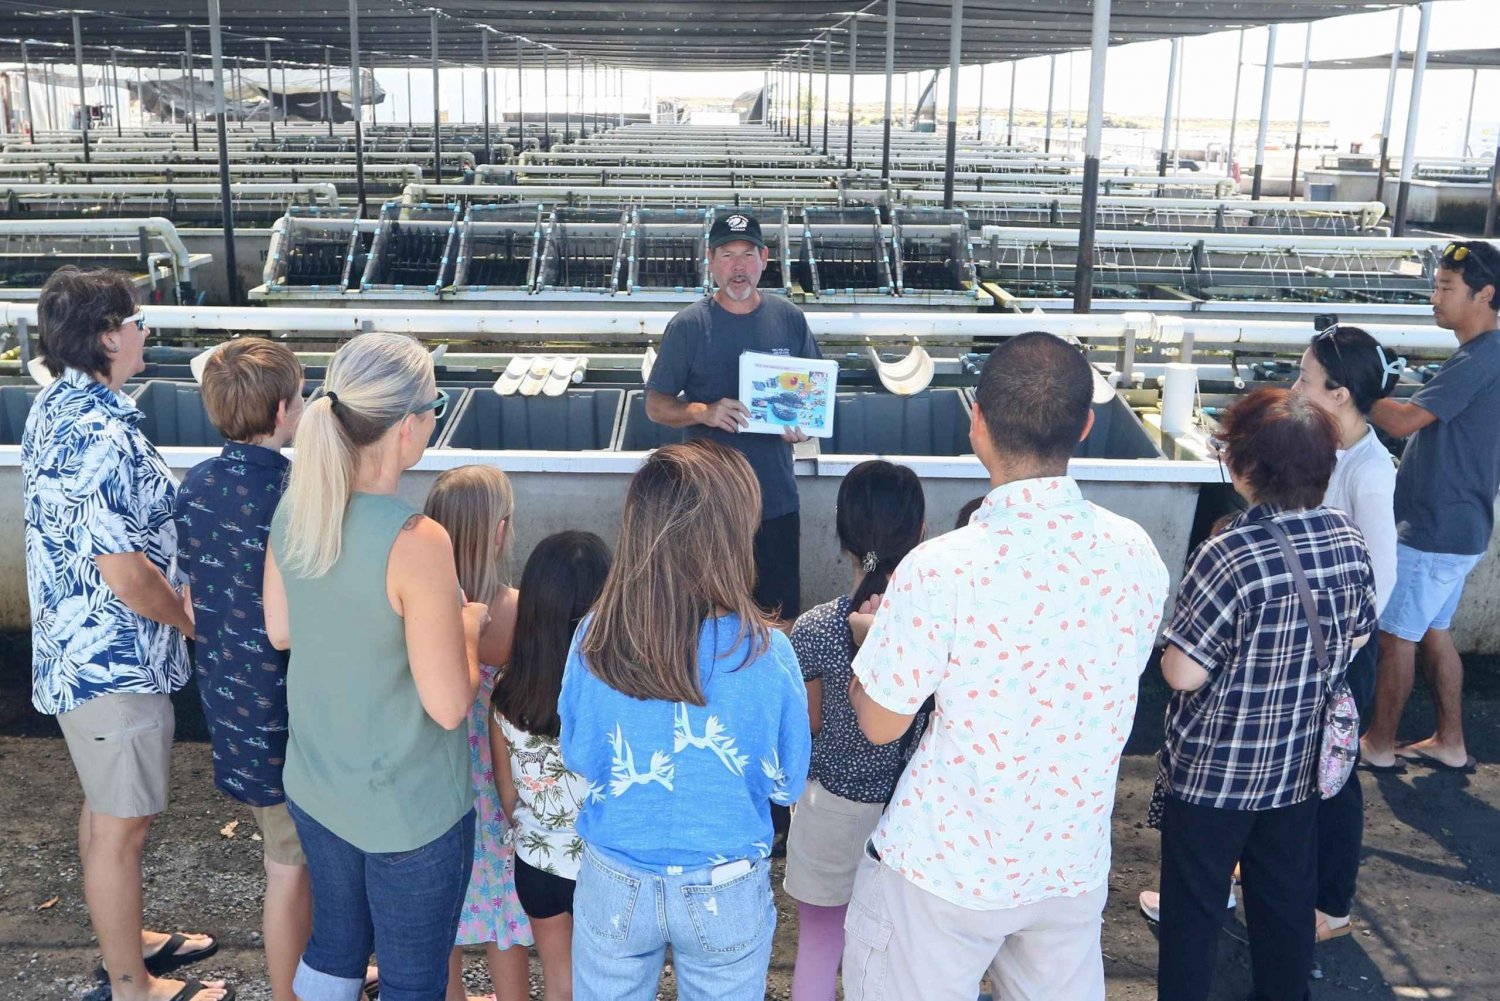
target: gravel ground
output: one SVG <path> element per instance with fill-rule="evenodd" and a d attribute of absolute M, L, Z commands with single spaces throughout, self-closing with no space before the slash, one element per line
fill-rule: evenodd
<path fill-rule="evenodd" d="M 1320 947 L 1312 997 L 1318 1001 L 1350 997 L 1500 999 L 1500 978 L 1489 933 L 1500 915 L 1496 894 L 1500 848 L 1500 741 L 1500 663 L 1471 658 L 1467 712 L 1471 751 L 1484 765 L 1468 778 L 1414 767 L 1401 777 L 1362 775 L 1367 801 L 1366 845 L 1355 934 Z M 99 961 L 82 899 L 75 836 L 79 793 L 70 760 L 53 721 L 31 712 L 24 639 L 0 634 L 0 1000 L 103 998 L 91 976 Z M 259 948 L 260 848 L 249 813 L 213 789 L 209 753 L 192 689 L 178 697 L 179 723 L 169 810 L 155 823 L 144 860 L 147 922 L 154 928 L 213 931 L 224 945 L 220 953 L 192 973 L 232 980 L 244 1001 L 270 1001 Z M 1143 680 L 1141 710 L 1122 768 L 1114 826 L 1115 859 L 1103 936 L 1110 1001 L 1145 1001 L 1154 997 L 1155 938 L 1134 910 L 1137 891 L 1156 885 L 1158 841 L 1143 822 L 1155 766 L 1149 755 L 1158 740 L 1165 692 L 1153 669 Z M 1250 989 L 1245 931 L 1238 918 L 1225 927 L 1212 1001 L 1241 1001 Z M 793 905 L 778 892 L 779 923 L 766 997 L 788 999 L 796 933 Z M 482 954 L 470 955 L 465 976 L 472 992 L 488 994 Z M 1408 735 L 1420 736 L 1430 724 L 1430 708 L 1420 695 L 1409 714 Z M 670 970 L 664 975 L 659 998 L 677 997 Z M 533 961 L 533 995 L 540 998 L 539 969 Z M 238 819 L 233 837 L 220 831 Z"/>

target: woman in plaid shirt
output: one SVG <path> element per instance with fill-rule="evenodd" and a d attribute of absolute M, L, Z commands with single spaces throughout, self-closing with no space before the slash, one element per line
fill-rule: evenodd
<path fill-rule="evenodd" d="M 1346 514 L 1319 506 L 1334 467 L 1339 431 L 1327 412 L 1283 390 L 1263 389 L 1249 395 L 1226 414 L 1220 457 L 1249 509 L 1198 547 L 1184 576 L 1161 665 L 1166 681 L 1177 693 L 1169 704 L 1160 763 L 1162 866 L 1159 990 L 1160 1001 L 1207 998 L 1210 989 L 1226 887 L 1237 860 L 1241 864 L 1252 957 L 1253 996 L 1270 1001 L 1306 999 L 1314 936 L 1317 775 L 1325 694 L 1333 683 L 1319 670 L 1306 617 L 1277 542 L 1261 522 L 1273 519 L 1289 537 L 1314 595 L 1331 659 L 1339 675 L 1376 626 L 1373 574 L 1364 538 Z"/>

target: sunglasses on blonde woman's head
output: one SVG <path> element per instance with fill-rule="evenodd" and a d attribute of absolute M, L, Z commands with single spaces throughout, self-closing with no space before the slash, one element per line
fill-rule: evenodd
<path fill-rule="evenodd" d="M 435 419 L 442 419 L 446 412 L 450 397 L 446 391 L 439 389 L 437 398 L 429 403 L 421 405 L 411 411 L 411 415 L 419 415 L 430 410 L 432 411 Z"/>

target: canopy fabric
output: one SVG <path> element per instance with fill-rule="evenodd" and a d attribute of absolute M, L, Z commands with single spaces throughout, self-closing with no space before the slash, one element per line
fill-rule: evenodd
<path fill-rule="evenodd" d="M 558 0 L 544 5 L 510 0 L 358 0 L 362 66 L 405 66 L 431 57 L 430 9 L 438 12 L 440 58 L 446 63 L 479 64 L 482 36 L 487 34 L 492 65 L 515 66 L 517 36 L 526 39 L 521 58 L 530 69 L 542 63 L 542 46 L 552 49 L 552 66 L 559 69 L 562 55 L 630 68 L 695 71 L 764 70 L 827 35 L 846 53 L 851 12 L 865 19 L 855 60 L 862 73 L 884 68 L 886 0 L 767 0 L 727 6 L 719 0 Z M 103 0 L 70 0 L 66 6 L 33 0 L 7 0 L 0 8 L 0 58 L 15 60 L 21 38 L 52 49 L 47 58 L 71 60 L 73 39 L 70 13 L 78 10 L 87 59 L 98 59 L 114 47 L 121 63 L 158 65 L 185 49 L 184 28 L 193 29 L 195 56 L 206 63 L 209 48 L 204 0 L 151 0 L 150 4 Z M 1268 23 L 1298 22 L 1408 5 L 1416 0 L 1113 0 L 1110 37 L 1111 44 L 1196 35 Z M 348 0 L 221 0 L 225 55 L 255 61 L 264 59 L 266 36 L 272 35 L 273 60 L 321 66 L 328 46 L 335 62 L 348 63 L 350 18 Z M 962 61 L 969 65 L 1086 49 L 1090 42 L 1092 0 L 965 0 Z M 902 72 L 948 65 L 951 0 L 899 0 L 895 67 Z"/>
<path fill-rule="evenodd" d="M 1500 48 L 1492 49 L 1472 49 L 1428 51 L 1426 69 L 1475 70 L 1500 69 Z M 1309 65 L 1312 70 L 1344 70 L 1377 69 L 1390 70 L 1392 53 L 1385 53 L 1359 57 L 1312 61 Z M 1400 55 L 1399 68 L 1410 69 L 1415 65 L 1415 52 L 1403 51 Z M 1279 67 L 1301 67 L 1301 62 L 1277 63 Z"/>

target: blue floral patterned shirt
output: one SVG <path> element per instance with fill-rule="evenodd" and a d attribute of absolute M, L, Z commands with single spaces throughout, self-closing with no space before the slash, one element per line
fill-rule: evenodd
<path fill-rule="evenodd" d="M 278 452 L 255 445 L 228 443 L 219 456 L 195 466 L 184 479 L 176 503 L 178 563 L 191 585 L 196 630 L 195 665 L 211 738 L 216 786 L 232 797 L 256 808 L 283 803 L 282 776 L 287 738 L 286 674 L 289 654 L 274 649 L 266 636 L 262 598 L 266 545 L 272 519 L 285 487 L 290 462 Z"/>
<path fill-rule="evenodd" d="M 626 865 L 664 873 L 696 869 L 742 859 L 757 861 L 769 856 L 772 837 L 770 802 L 790 806 L 801 794 L 808 772 L 811 743 L 805 688 L 792 646 L 782 632 L 770 629 L 768 649 L 747 659 L 749 640 L 739 639 L 740 621 L 734 614 L 706 620 L 699 631 L 698 665 L 706 706 L 631 698 L 594 676 L 579 646 L 593 618 L 584 619 L 576 632 L 565 670 L 559 703 L 561 751 L 565 765 L 590 787 L 580 810 L 577 831 L 588 846 Z"/>
<path fill-rule="evenodd" d="M 40 713 L 62 714 L 99 695 L 121 693 L 168 694 L 183 687 L 192 675 L 183 637 L 177 630 L 131 611 L 105 584 L 94 557 L 141 551 L 177 588 L 183 583 L 176 566 L 176 534 L 172 513 L 177 485 L 162 457 L 137 428 L 141 415 L 132 401 L 85 373 L 69 369 L 34 400 L 22 438 L 24 529 L 33 647 L 33 704 Z"/>

